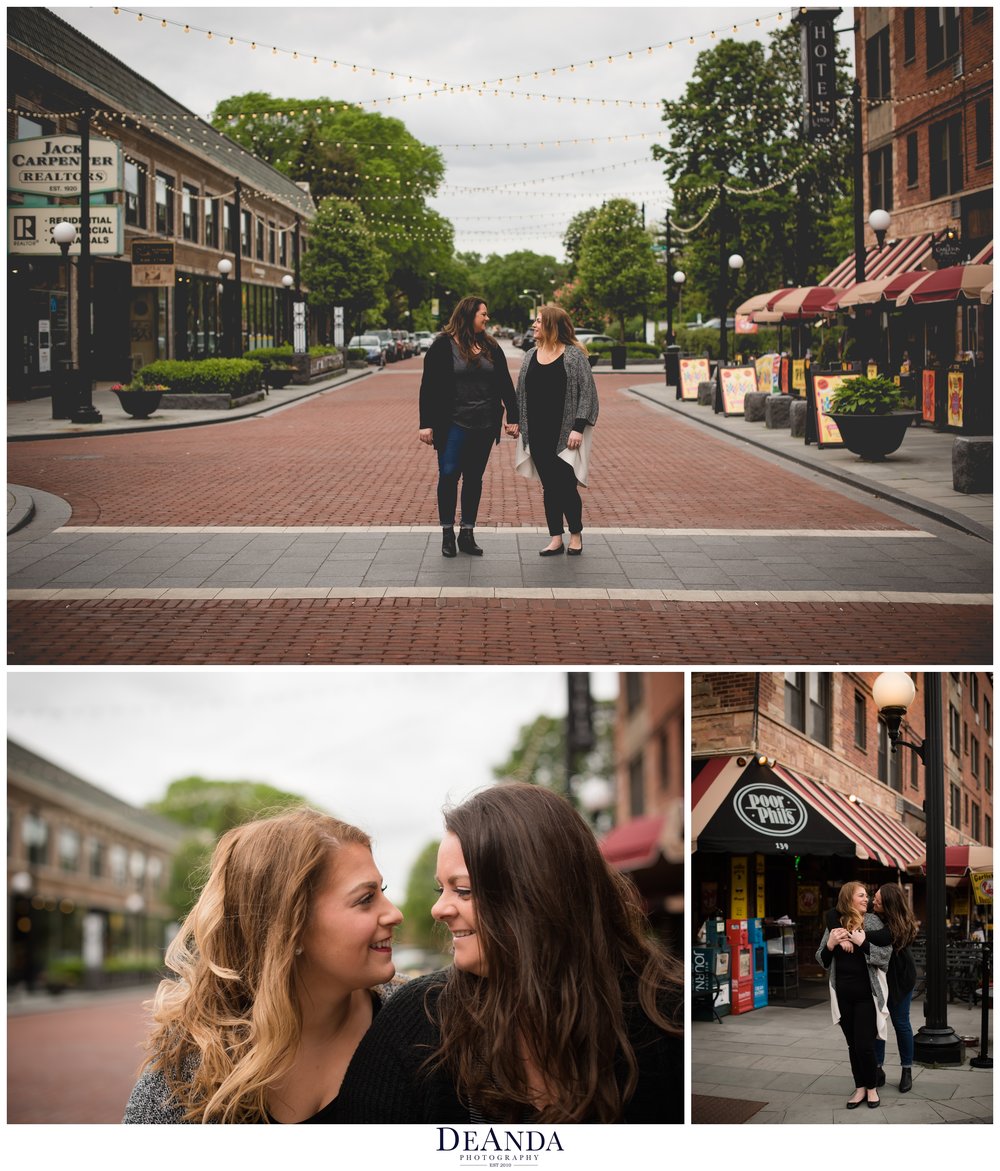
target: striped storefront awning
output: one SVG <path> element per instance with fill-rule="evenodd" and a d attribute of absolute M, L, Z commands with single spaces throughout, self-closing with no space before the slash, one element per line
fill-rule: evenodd
<path fill-rule="evenodd" d="M 925 856 L 925 844 L 888 812 L 780 765 L 760 765 L 754 755 L 716 758 L 708 762 L 692 783 L 691 850 L 740 853 L 786 851 L 800 854 L 851 857 L 874 862 L 889 869 L 904 870 Z"/>
<path fill-rule="evenodd" d="M 932 245 L 935 233 L 926 233 L 921 235 L 893 241 L 880 248 L 874 245 L 867 249 L 865 259 L 865 279 L 869 281 L 910 271 L 927 270 L 938 267 L 932 258 Z M 818 284 L 850 289 L 855 283 L 855 253 L 853 252 Z"/>

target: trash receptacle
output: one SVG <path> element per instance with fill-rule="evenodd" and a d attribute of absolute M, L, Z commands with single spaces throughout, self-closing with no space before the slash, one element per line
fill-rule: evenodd
<path fill-rule="evenodd" d="M 676 387 L 677 397 L 681 398 L 680 379 L 680 361 L 681 348 L 677 345 L 667 345 L 665 352 L 665 380 L 667 387 Z"/>
<path fill-rule="evenodd" d="M 626 368 L 626 360 L 627 350 L 624 345 L 613 345 L 611 348 L 611 364 L 613 369 L 622 370 Z"/>

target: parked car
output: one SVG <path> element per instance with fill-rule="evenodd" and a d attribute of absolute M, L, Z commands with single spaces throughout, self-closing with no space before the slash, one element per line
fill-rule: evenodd
<path fill-rule="evenodd" d="M 618 340 L 607 335 L 584 331 L 576 333 L 576 337 L 585 347 L 591 345 L 615 345 L 622 344 Z"/>
<path fill-rule="evenodd" d="M 406 331 L 400 330 L 392 330 L 392 336 L 396 346 L 397 359 L 402 360 L 411 356 L 413 352 L 409 340 L 409 335 Z"/>
<path fill-rule="evenodd" d="M 379 338 L 380 344 L 385 354 L 386 361 L 394 363 L 397 359 L 397 353 L 395 341 L 391 331 L 387 329 L 374 329 L 367 332 Z"/>
<path fill-rule="evenodd" d="M 416 331 L 415 336 L 417 343 L 419 352 L 424 352 L 429 349 L 434 339 L 435 335 L 429 331 Z"/>
<path fill-rule="evenodd" d="M 385 365 L 385 354 L 379 338 L 372 334 L 352 336 L 348 344 L 349 349 L 361 348 L 365 350 L 365 360 L 370 364 L 381 366 Z"/>
<path fill-rule="evenodd" d="M 526 352 L 535 347 L 536 341 L 532 326 L 529 326 L 521 336 L 519 341 L 515 341 L 515 345 Z"/>

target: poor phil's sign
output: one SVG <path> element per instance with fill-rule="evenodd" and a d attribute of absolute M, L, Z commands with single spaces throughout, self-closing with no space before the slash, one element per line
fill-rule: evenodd
<path fill-rule="evenodd" d="M 82 143 L 80 136 L 54 135 L 8 142 L 8 189 L 29 194 L 59 196 L 79 195 L 81 191 L 81 165 Z M 92 193 L 116 191 L 123 186 L 123 165 L 120 144 L 111 140 L 90 138 L 90 189 Z"/>

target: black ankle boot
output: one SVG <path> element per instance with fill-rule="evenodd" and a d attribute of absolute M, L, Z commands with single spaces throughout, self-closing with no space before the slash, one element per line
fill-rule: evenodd
<path fill-rule="evenodd" d="M 901 1071 L 901 1077 L 899 1085 L 899 1092 L 904 1093 L 909 1092 L 912 1088 L 912 1069 L 909 1067 L 903 1067 Z"/>
<path fill-rule="evenodd" d="M 456 536 L 453 527 L 449 528 L 443 528 L 442 551 L 442 555 L 446 557 L 454 557 L 457 555 L 456 544 Z"/>
<path fill-rule="evenodd" d="M 479 556 L 483 556 L 483 550 L 475 542 L 473 529 L 469 528 L 461 528 L 458 535 L 457 546 L 459 550 L 470 555 Z"/>

